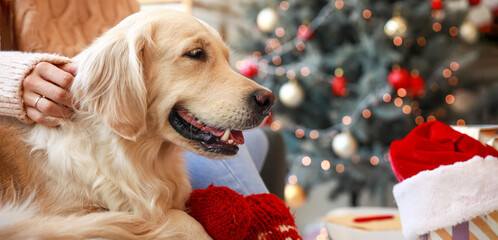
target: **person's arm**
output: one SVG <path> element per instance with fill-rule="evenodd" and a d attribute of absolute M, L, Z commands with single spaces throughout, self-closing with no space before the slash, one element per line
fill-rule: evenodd
<path fill-rule="evenodd" d="M 68 89 L 72 81 L 72 77 L 75 73 L 77 67 L 73 64 L 66 64 L 71 62 L 69 58 L 51 54 L 28 53 L 18 52 L 0 52 L 0 115 L 13 116 L 26 123 L 32 123 L 33 121 L 49 126 L 53 126 L 56 124 L 52 117 L 68 117 L 71 111 L 63 106 L 71 107 L 71 95 L 66 91 L 60 91 Z"/>

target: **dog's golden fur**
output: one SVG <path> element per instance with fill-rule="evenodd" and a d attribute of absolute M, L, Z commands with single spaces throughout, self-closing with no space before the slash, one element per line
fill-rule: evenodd
<path fill-rule="evenodd" d="M 167 119 L 174 106 L 180 105 L 205 123 L 221 129 L 247 129 L 257 126 L 262 119 L 253 117 L 246 100 L 253 91 L 266 91 L 256 83 L 239 75 L 230 68 L 228 61 L 228 49 L 216 32 L 205 24 L 185 14 L 164 10 L 134 14 L 106 33 L 75 58 L 79 65 L 78 73 L 70 90 L 78 101 L 79 107 L 70 120 L 63 120 L 58 128 L 50 128 L 40 125 L 26 126 L 13 119 L 0 117 L 0 239 L 76 239 L 99 238 L 124 239 L 210 239 L 199 223 L 185 213 L 184 204 L 191 190 L 181 157 L 182 148 L 211 157 L 219 157 L 218 154 L 207 152 L 195 142 L 183 137 L 173 129 Z M 192 59 L 185 54 L 199 50 L 203 51 L 202 59 Z"/>

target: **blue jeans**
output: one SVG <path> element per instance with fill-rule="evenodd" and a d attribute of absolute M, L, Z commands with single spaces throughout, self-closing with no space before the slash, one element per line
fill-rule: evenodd
<path fill-rule="evenodd" d="M 259 174 L 268 151 L 268 140 L 262 129 L 254 129 L 252 130 L 244 131 L 245 144 L 240 146 L 237 156 L 222 160 L 214 160 L 188 152 L 185 153 L 185 157 L 188 171 L 191 177 L 191 181 L 193 189 L 202 189 L 207 188 L 211 183 L 215 186 L 226 186 L 240 194 L 247 195 L 261 193 L 269 193 Z"/>

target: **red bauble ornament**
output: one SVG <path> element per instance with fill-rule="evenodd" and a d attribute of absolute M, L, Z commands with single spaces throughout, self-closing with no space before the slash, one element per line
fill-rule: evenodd
<path fill-rule="evenodd" d="M 425 88 L 425 80 L 419 75 L 412 75 L 411 78 L 410 83 L 410 87 L 408 91 L 409 92 L 411 97 L 414 98 L 420 97 L 424 92 Z"/>
<path fill-rule="evenodd" d="M 402 68 L 397 68 L 392 70 L 389 74 L 387 78 L 389 84 L 396 90 L 400 88 L 404 88 L 408 90 L 410 87 L 410 81 L 411 77 L 409 72 L 406 69 Z"/>
<path fill-rule="evenodd" d="M 331 91 L 332 95 L 335 96 L 345 97 L 347 94 L 346 86 L 348 82 L 348 80 L 343 76 L 336 76 L 332 78 L 330 82 L 332 88 Z"/>
<path fill-rule="evenodd" d="M 491 28 L 490 24 L 485 24 L 479 27 L 479 31 L 485 33 L 490 32 Z"/>
<path fill-rule="evenodd" d="M 303 25 L 301 25 L 298 29 L 297 36 L 300 40 L 304 40 L 303 41 L 312 39 L 314 37 L 314 33 L 312 29 L 309 28 L 309 26 Z"/>
<path fill-rule="evenodd" d="M 240 74 L 241 74 L 246 77 L 251 78 L 255 76 L 258 72 L 259 70 L 258 65 L 256 62 L 249 60 L 243 60 L 243 61 L 240 68 L 239 69 Z"/>
<path fill-rule="evenodd" d="M 443 1 L 441 0 L 431 0 L 431 3 L 430 4 L 432 9 L 437 10 L 439 10 L 443 8 Z"/>
<path fill-rule="evenodd" d="M 478 5 L 480 2 L 480 0 L 469 0 L 469 4 L 475 6 L 473 5 Z"/>

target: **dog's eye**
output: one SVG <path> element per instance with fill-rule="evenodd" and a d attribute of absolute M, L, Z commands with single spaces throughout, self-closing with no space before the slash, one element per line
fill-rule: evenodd
<path fill-rule="evenodd" d="M 195 59 L 203 60 L 206 56 L 203 50 L 201 49 L 196 49 L 189 51 L 184 55 L 190 58 Z"/>

